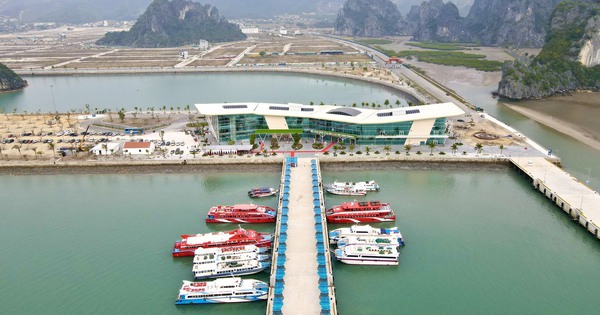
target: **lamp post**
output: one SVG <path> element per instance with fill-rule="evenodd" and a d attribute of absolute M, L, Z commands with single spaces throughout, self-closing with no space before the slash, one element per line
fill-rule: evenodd
<path fill-rule="evenodd" d="M 56 109 L 55 99 L 53 89 L 53 84 L 50 84 L 51 91 L 53 103 L 53 106 L 56 114 L 58 113 Z"/>
<path fill-rule="evenodd" d="M 591 168 L 585 168 L 588 170 L 588 174 L 585 182 L 586 186 L 589 184 L 589 180 L 591 172 Z M 580 206 L 580 210 L 583 210 L 583 202 L 585 191 L 585 189 L 582 193 Z"/>

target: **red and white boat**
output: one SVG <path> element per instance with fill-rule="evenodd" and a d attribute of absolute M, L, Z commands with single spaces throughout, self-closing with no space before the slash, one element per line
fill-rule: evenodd
<path fill-rule="evenodd" d="M 272 243 L 272 237 L 270 233 L 244 229 L 240 227 L 240 228 L 230 231 L 201 234 L 189 234 L 181 235 L 181 240 L 175 242 L 172 252 L 173 257 L 193 256 L 196 249 L 201 248 L 224 247 L 243 245 L 254 245 L 258 247 L 270 247 Z"/>
<path fill-rule="evenodd" d="M 266 206 L 251 204 L 238 204 L 236 205 L 221 205 L 213 207 L 209 210 L 206 219 L 206 223 L 271 223 L 276 221 L 276 210 L 270 207 Z"/>
<path fill-rule="evenodd" d="M 396 216 L 388 203 L 382 203 L 378 201 L 354 201 L 352 202 L 345 202 L 340 205 L 333 207 L 326 211 L 326 218 L 329 223 L 347 223 L 370 222 L 386 222 L 395 221 Z"/>

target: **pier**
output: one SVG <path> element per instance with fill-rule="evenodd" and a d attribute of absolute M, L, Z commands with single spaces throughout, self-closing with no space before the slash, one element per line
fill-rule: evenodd
<path fill-rule="evenodd" d="M 520 157 L 520 158 L 510 158 L 511 163 L 531 179 L 531 184 L 576 221 L 597 238 L 600 239 L 600 228 L 597 223 L 600 223 L 600 194 L 554 164 L 541 157 Z"/>
<path fill-rule="evenodd" d="M 267 308 L 267 314 L 337 314 L 336 303 L 326 221 L 325 221 L 322 185 L 319 165 L 316 159 L 287 157 L 283 166 L 279 198 L 278 215 L 273 246 L 273 251 L 269 293 Z"/>

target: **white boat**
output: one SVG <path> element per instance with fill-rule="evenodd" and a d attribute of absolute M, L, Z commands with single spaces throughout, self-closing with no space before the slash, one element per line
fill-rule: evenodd
<path fill-rule="evenodd" d="M 270 248 L 264 247 L 260 247 L 253 245 L 243 245 L 241 246 L 220 247 L 212 248 L 198 248 L 195 252 L 193 263 L 196 264 L 205 264 L 215 262 L 231 262 L 256 259 L 263 261 L 269 260 L 272 257 L 267 253 Z"/>
<path fill-rule="evenodd" d="M 348 236 L 395 236 L 398 240 L 399 245 L 405 245 L 404 240 L 398 228 L 397 227 L 385 228 L 379 228 L 373 227 L 369 225 L 353 225 L 350 227 L 340 228 L 330 231 L 329 235 L 329 239 L 331 244 L 337 244 L 338 240 L 343 237 Z"/>
<path fill-rule="evenodd" d="M 329 188 L 325 188 L 326 192 L 337 195 L 354 196 L 365 196 L 367 193 L 367 191 L 363 189 L 359 189 L 352 187 L 338 188 L 340 187 L 327 187 Z"/>
<path fill-rule="evenodd" d="M 380 187 L 379 186 L 374 180 L 369 180 L 371 181 L 355 182 L 340 182 L 336 181 L 335 180 L 333 184 L 326 185 L 326 188 L 330 188 L 338 190 L 343 189 L 349 188 L 353 188 L 358 190 L 373 191 L 379 191 Z"/>
<path fill-rule="evenodd" d="M 372 245 L 376 246 L 383 245 L 387 245 L 396 247 L 400 246 L 399 240 L 397 237 L 390 235 L 384 235 L 372 236 L 343 236 L 339 238 L 337 242 L 337 246 L 341 247 L 349 245 Z"/>
<path fill-rule="evenodd" d="M 398 265 L 398 261 L 399 253 L 396 247 L 388 245 L 348 245 L 337 248 L 334 253 L 337 260 L 347 264 L 362 265 Z"/>
<path fill-rule="evenodd" d="M 175 304 L 181 305 L 188 304 L 228 303 L 249 302 L 253 301 L 266 300 L 268 296 L 268 284 L 259 280 L 251 279 L 244 279 L 237 277 L 223 278 L 208 282 L 194 282 L 184 280 Z"/>
<path fill-rule="evenodd" d="M 260 272 L 271 266 L 271 262 L 267 261 L 263 261 L 259 259 L 258 254 L 253 254 L 257 256 L 251 259 L 232 261 L 227 261 L 221 262 L 214 259 L 205 263 L 194 264 L 192 270 L 195 280 L 207 278 L 212 278 L 227 277 L 231 275 L 246 275 Z"/>

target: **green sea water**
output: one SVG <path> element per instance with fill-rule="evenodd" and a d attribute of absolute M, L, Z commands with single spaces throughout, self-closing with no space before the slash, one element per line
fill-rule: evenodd
<path fill-rule="evenodd" d="M 527 181 L 511 169 L 502 167 L 475 168 L 415 169 L 406 168 L 356 171 L 324 170 L 324 181 L 375 179 L 382 187 L 381 191 L 363 198 L 390 202 L 397 215 L 397 224 L 408 242 L 401 250 L 400 265 L 396 267 L 349 266 L 337 262 L 333 265 L 339 314 L 573 314 L 594 313 L 600 274 L 600 243 L 529 186 Z M 266 303 L 249 303 L 226 305 L 175 306 L 174 300 L 183 279 L 191 279 L 191 258 L 172 258 L 170 252 L 174 241 L 182 234 L 234 229 L 236 225 L 206 225 L 203 220 L 209 207 L 218 204 L 249 202 L 246 192 L 252 186 L 277 186 L 281 175 L 276 172 L 203 172 L 187 174 L 156 174 L 0 176 L 0 188 L 5 197 L 1 206 L 0 244 L 3 251 L 0 267 L 0 314 L 173 314 L 186 313 L 221 314 L 265 314 Z M 332 206 L 350 199 L 326 195 L 326 207 Z M 274 224 L 244 226 L 262 231 L 273 231 Z M 264 204 L 276 207 L 276 198 L 259 200 Z M 268 281 L 267 272 L 253 277 Z"/>

